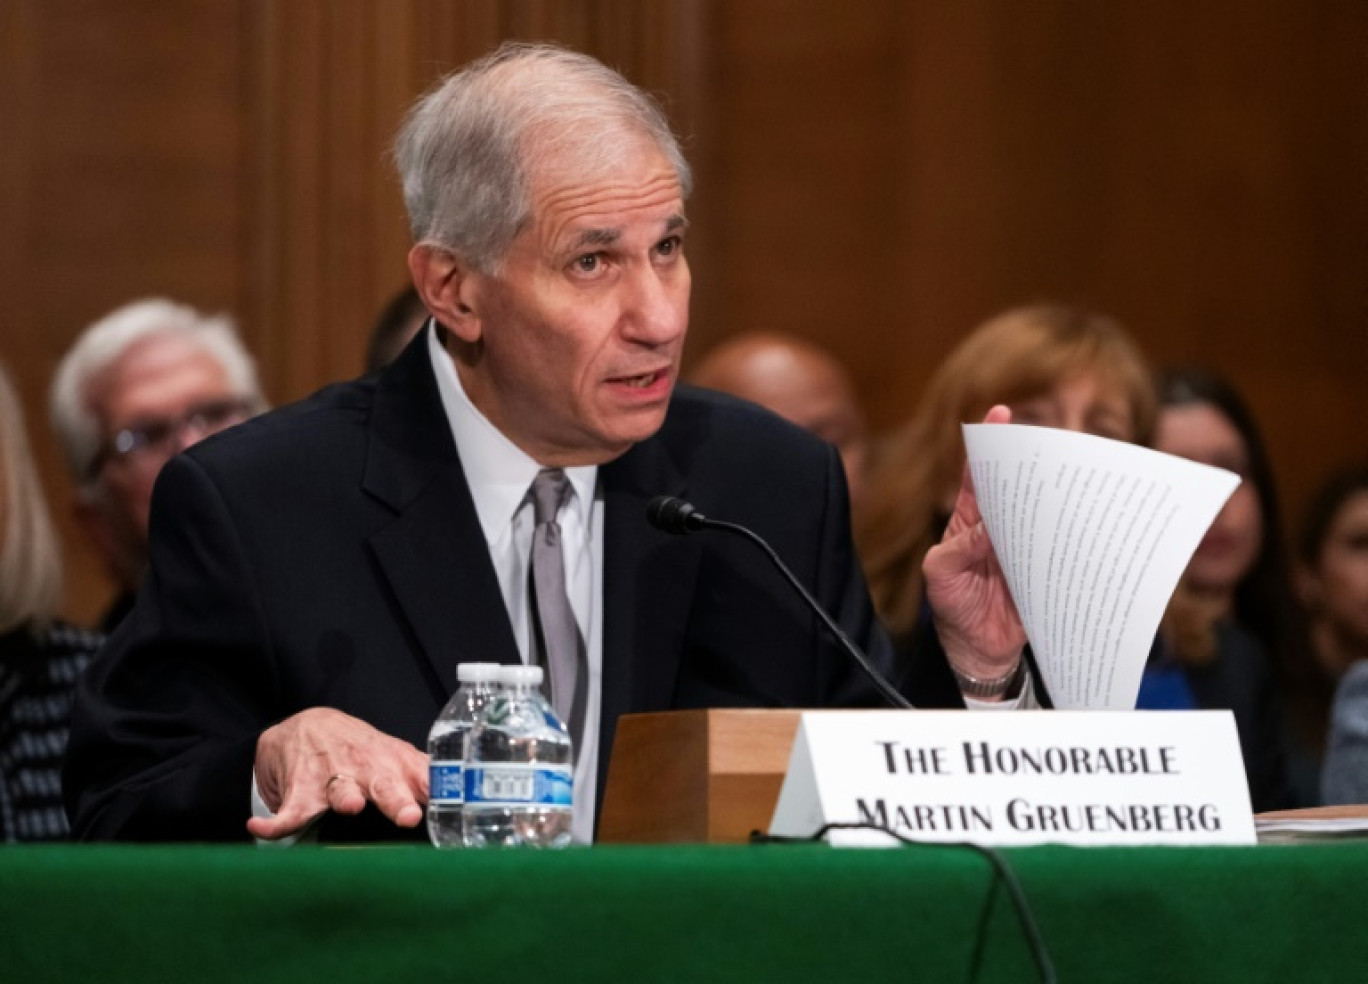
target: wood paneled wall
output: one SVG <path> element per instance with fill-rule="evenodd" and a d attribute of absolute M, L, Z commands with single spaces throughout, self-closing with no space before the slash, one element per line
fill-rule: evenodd
<path fill-rule="evenodd" d="M 1362 424 L 1368 417 L 1368 95 L 1362 61 L 1368 6 L 1356 0 L 1256 0 L 997 3 L 989 0 L 343 0 L 8 0 L 0 4 L 0 338 L 0 356 L 15 372 L 43 447 L 46 385 L 60 354 L 84 325 L 123 301 L 155 292 L 237 315 L 272 399 L 284 402 L 358 370 L 371 317 L 405 278 L 406 224 L 387 149 L 407 105 L 442 74 L 506 38 L 553 39 L 597 55 L 663 96 L 695 162 L 693 356 L 727 333 L 761 327 L 791 330 L 825 343 L 850 364 L 877 429 L 905 418 L 937 362 L 969 327 L 1005 306 L 1046 297 L 1082 302 L 1121 317 L 1157 362 L 1200 360 L 1220 365 L 1246 390 L 1267 431 L 1287 497 L 1295 506 L 1323 471 L 1349 454 L 1368 455 Z M 107 586 L 67 524 L 71 615 L 88 619 L 102 605 Z M 60 515 L 70 491 L 50 448 L 41 449 L 45 483 Z"/>
<path fill-rule="evenodd" d="M 1076 302 L 1110 313 L 1128 325 L 1156 364 L 1199 361 L 1224 370 L 1247 395 L 1266 432 L 1288 509 L 1294 514 L 1326 470 L 1347 457 L 1368 455 L 1368 101 L 1363 44 L 1368 35 L 1368 6 L 1355 0 L 1222 2 L 1041 0 L 1023 5 L 980 0 L 866 0 L 842 4 L 749 0 L 715 7 L 709 35 L 708 156 L 699 199 L 718 238 L 697 262 L 693 352 L 727 332 L 760 326 L 794 330 L 826 342 L 851 364 L 875 426 L 889 428 L 912 411 L 926 379 L 966 330 L 1005 307 L 1044 298 Z"/>
<path fill-rule="evenodd" d="M 242 311 L 254 258 L 248 224 L 247 120 L 244 107 L 249 19 L 241 5 L 221 2 L 133 3 L 14 0 L 0 4 L 0 305 L 0 356 L 12 370 L 24 399 L 43 477 L 66 547 L 69 615 L 91 621 L 107 601 L 108 583 L 70 518 L 71 488 L 48 436 L 46 401 L 48 383 L 61 356 L 82 327 L 121 303 L 148 295 L 169 295 L 212 310 Z"/>

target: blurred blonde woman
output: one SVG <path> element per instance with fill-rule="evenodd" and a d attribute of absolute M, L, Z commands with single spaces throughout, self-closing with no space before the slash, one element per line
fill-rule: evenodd
<path fill-rule="evenodd" d="M 66 743 L 72 688 L 99 643 L 98 638 L 55 619 L 62 596 L 60 554 L 50 516 L 42 495 L 24 427 L 24 415 L 8 375 L 0 365 L 0 842 L 65 839 L 68 829 L 61 798 L 60 765 Z"/>
<path fill-rule="evenodd" d="M 1012 309 L 985 322 L 952 351 L 934 376 L 913 419 L 881 446 L 866 486 L 864 507 L 856 517 L 857 540 L 875 604 L 908 663 L 915 633 L 923 619 L 922 563 L 928 550 L 939 541 L 952 510 L 966 460 L 960 424 L 980 421 L 994 404 L 1009 405 L 1014 423 L 1058 427 L 1133 442 L 1148 443 L 1154 427 L 1156 403 L 1149 371 L 1137 347 L 1117 321 L 1096 313 L 1057 304 Z"/>

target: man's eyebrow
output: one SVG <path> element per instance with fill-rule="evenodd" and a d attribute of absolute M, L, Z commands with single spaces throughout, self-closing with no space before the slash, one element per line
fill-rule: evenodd
<path fill-rule="evenodd" d="M 621 240 L 623 230 L 615 228 L 597 228 L 580 231 L 571 245 L 570 250 L 574 252 L 589 248 L 610 246 Z M 665 220 L 665 233 L 673 233 L 686 228 L 689 224 L 687 218 L 678 212 Z"/>
<path fill-rule="evenodd" d="M 622 237 L 621 229 L 605 228 L 584 230 L 576 237 L 571 247 L 572 251 L 577 251 L 584 248 L 610 246 L 617 242 Z"/>

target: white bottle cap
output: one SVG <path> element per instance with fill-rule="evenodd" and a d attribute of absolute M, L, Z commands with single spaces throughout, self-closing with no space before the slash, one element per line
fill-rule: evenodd
<path fill-rule="evenodd" d="M 516 665 L 505 665 L 500 667 L 500 681 L 507 685 L 536 687 L 540 686 L 543 680 L 543 669 L 538 666 Z"/>
<path fill-rule="evenodd" d="M 460 663 L 457 668 L 457 679 L 459 683 L 486 683 L 498 680 L 502 668 L 501 664 L 485 662 Z"/>

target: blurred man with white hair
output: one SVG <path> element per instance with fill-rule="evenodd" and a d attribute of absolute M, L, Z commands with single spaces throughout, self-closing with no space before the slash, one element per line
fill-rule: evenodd
<path fill-rule="evenodd" d="M 204 437 L 265 409 L 254 363 L 242 345 L 229 317 L 203 315 L 189 306 L 154 297 L 121 307 L 86 329 L 65 356 L 54 378 L 50 396 L 51 420 L 77 491 L 74 506 L 77 517 L 120 592 L 100 625 L 110 632 L 130 609 L 147 559 L 148 520 L 153 483 L 167 459 Z"/>

